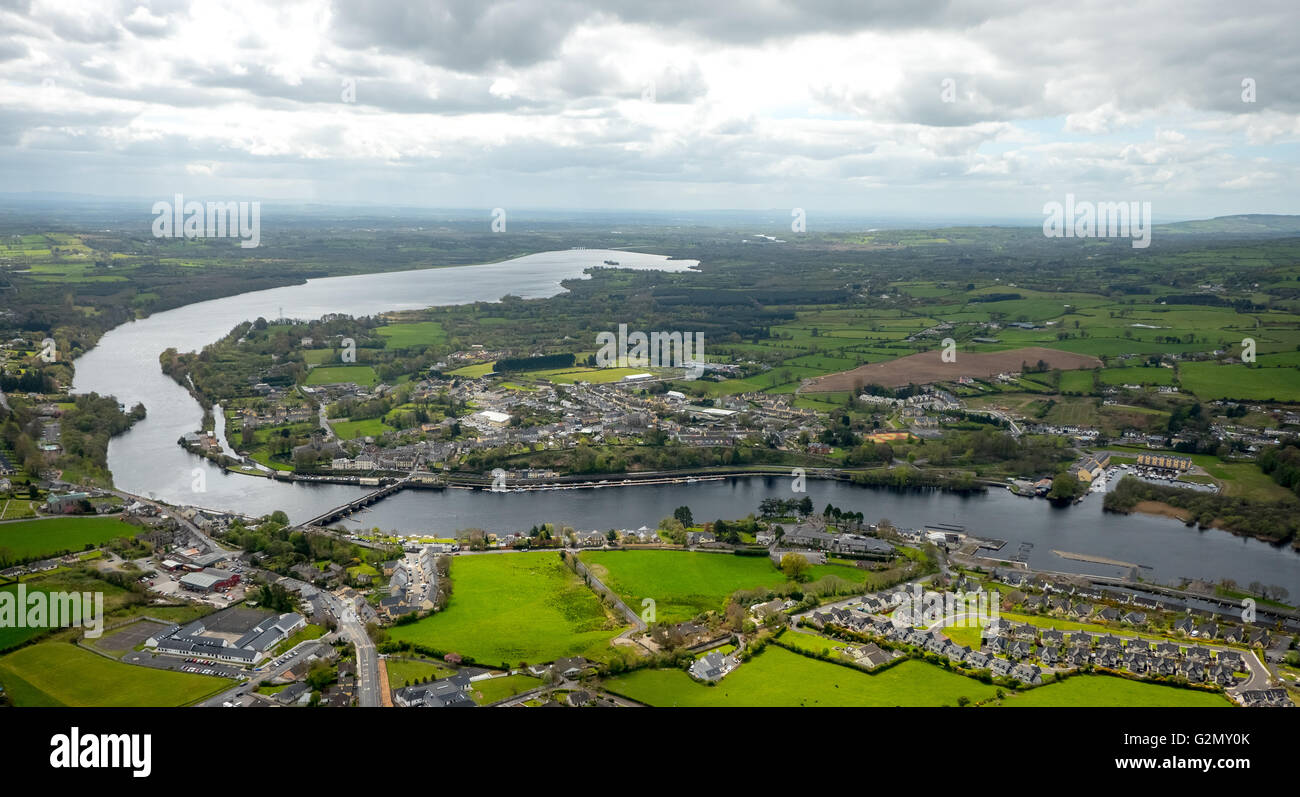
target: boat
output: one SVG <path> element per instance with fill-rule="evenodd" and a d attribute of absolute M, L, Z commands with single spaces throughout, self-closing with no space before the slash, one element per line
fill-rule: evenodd
<path fill-rule="evenodd" d="M 620 265 L 619 261 L 614 260 L 610 260 L 606 259 L 608 260 L 603 261 L 605 265 L 616 266 Z"/>

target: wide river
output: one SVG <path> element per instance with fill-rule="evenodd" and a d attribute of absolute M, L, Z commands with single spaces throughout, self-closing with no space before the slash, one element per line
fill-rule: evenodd
<path fill-rule="evenodd" d="M 295 484 L 230 474 L 178 447 L 177 438 L 200 427 L 202 410 L 188 393 L 160 371 L 159 356 L 167 347 L 193 352 L 222 337 L 240 322 L 260 317 L 312 319 L 331 313 L 370 315 L 386 311 L 497 300 L 507 293 L 531 299 L 562 292 L 561 280 L 581 277 L 585 269 L 616 259 L 623 268 L 684 270 L 698 263 L 624 251 L 578 249 L 535 254 L 502 263 L 330 278 L 193 304 L 115 327 L 76 362 L 75 391 L 115 395 L 127 407 L 144 402 L 148 418 L 110 442 L 108 464 L 120 489 L 174 503 L 259 515 L 281 508 L 298 522 L 355 497 L 361 488 L 342 485 Z M 1300 554 L 1216 530 L 1198 531 L 1163 517 L 1109 515 L 1101 511 L 1101 495 L 1090 495 L 1082 504 L 1060 510 L 1041 500 L 1018 498 L 1003 490 L 967 497 L 938 493 L 899 493 L 810 480 L 806 488 L 819 510 L 828 503 L 913 528 L 929 523 L 957 523 L 975 535 L 1007 540 L 1004 555 L 1022 554 L 1031 567 L 1119 576 L 1120 568 L 1060 558 L 1053 549 L 1145 565 L 1144 578 L 1168 583 L 1182 576 L 1284 585 L 1293 597 L 1300 596 Z M 731 518 L 756 511 L 762 497 L 795 497 L 787 479 L 756 478 L 687 484 L 498 494 L 469 490 L 407 491 L 378 503 L 349 524 L 400 531 L 448 533 L 471 525 L 495 531 L 518 530 L 540 522 L 560 522 L 580 528 L 633 528 L 655 524 L 676 506 L 689 505 L 697 519 Z"/>

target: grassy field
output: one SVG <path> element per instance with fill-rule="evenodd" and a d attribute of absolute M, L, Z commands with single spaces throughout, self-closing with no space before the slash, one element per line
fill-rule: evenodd
<path fill-rule="evenodd" d="M 809 633 L 792 630 L 787 630 L 780 638 L 781 642 L 786 645 L 815 654 L 839 656 L 843 658 L 842 654 L 836 652 L 835 648 L 844 647 L 846 643 Z"/>
<path fill-rule="evenodd" d="M 0 524 L 0 552 L 7 554 L 0 559 L 24 560 L 52 556 L 60 553 L 83 550 L 87 544 L 98 546 L 118 537 L 134 538 L 140 529 L 115 517 L 58 517 L 45 519 L 12 522 Z"/>
<path fill-rule="evenodd" d="M 7 650 L 43 633 L 48 629 L 42 628 L 33 628 L 25 626 L 19 627 L 6 624 L 0 627 L 0 651 Z M 17 601 L 17 585 L 8 585 L 0 588 L 0 592 L 7 592 L 15 596 L 12 600 Z M 29 594 L 36 592 L 46 592 L 50 591 L 36 586 L 28 585 L 25 591 Z"/>
<path fill-rule="evenodd" d="M 441 323 L 430 321 L 398 324 L 381 327 L 376 330 L 378 334 L 386 338 L 389 348 L 402 349 L 420 346 L 437 345 L 446 343 L 447 337 Z"/>
<path fill-rule="evenodd" d="M 1293 402 L 1300 401 L 1300 372 L 1293 367 L 1248 367 L 1242 364 L 1226 365 L 1204 362 L 1189 362 L 1179 366 L 1179 378 L 1183 389 L 1193 393 L 1202 400 L 1235 399 L 1272 400 Z"/>
<path fill-rule="evenodd" d="M 235 682 L 229 679 L 142 667 L 115 662 L 66 643 L 52 642 L 32 645 L 0 658 L 0 679 L 16 706 L 180 706 L 189 704 L 233 686 Z"/>
<path fill-rule="evenodd" d="M 541 686 L 543 682 L 539 679 L 528 675 L 511 675 L 501 677 L 476 681 L 471 684 L 471 697 L 479 706 L 488 705 Z"/>
<path fill-rule="evenodd" d="M 715 686 L 702 686 L 681 670 L 642 670 L 607 680 L 605 685 L 613 691 L 649 706 L 924 706 L 956 705 L 959 697 L 965 696 L 975 702 L 994 697 L 995 688 L 920 661 L 907 661 L 874 675 L 810 658 L 770 645 L 765 651 L 742 665 Z"/>
<path fill-rule="evenodd" d="M 741 557 L 732 555 L 694 552 L 629 550 L 625 551 L 584 551 L 580 557 L 604 583 L 620 595 L 629 606 L 639 612 L 643 598 L 655 599 L 657 619 L 661 622 L 678 622 L 692 618 L 705 611 L 722 610 L 726 597 L 737 590 L 777 585 L 786 580 L 766 557 Z"/>
<path fill-rule="evenodd" d="M 621 628 L 609 620 L 599 601 L 578 577 L 568 570 L 553 551 L 542 553 L 460 556 L 453 559 L 451 576 L 455 590 L 446 610 L 412 624 L 392 627 L 391 635 L 394 640 L 418 643 L 443 652 L 455 652 L 489 666 L 544 662 L 567 656 L 599 657 L 608 650 L 608 642 Z"/>
<path fill-rule="evenodd" d="M 304 384 L 309 385 L 318 385 L 338 383 L 354 383 L 364 387 L 373 387 L 378 381 L 378 376 L 370 366 L 358 365 L 336 365 L 332 366 L 321 366 L 311 369 Z"/>
<path fill-rule="evenodd" d="M 390 688 L 395 690 L 409 684 L 429 678 L 435 680 L 451 675 L 454 671 L 447 667 L 431 662 L 406 659 L 388 658 L 385 663 Z"/>
<path fill-rule="evenodd" d="M 394 430 L 379 418 L 363 420 L 331 422 L 331 426 L 338 437 L 344 440 L 349 440 L 364 437 L 381 437 L 385 432 Z"/>
<path fill-rule="evenodd" d="M 1020 707 L 1230 707 L 1229 701 L 1220 694 L 1203 692 L 1103 675 L 1075 675 L 1064 681 L 1007 697 L 1002 704 L 1006 706 Z"/>

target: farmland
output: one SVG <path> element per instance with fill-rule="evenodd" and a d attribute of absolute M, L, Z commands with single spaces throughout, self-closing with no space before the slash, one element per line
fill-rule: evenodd
<path fill-rule="evenodd" d="M 1052 684 L 1008 697 L 1002 703 L 1010 707 L 1229 707 L 1230 703 L 1219 693 L 1192 690 L 1104 675 L 1075 675 L 1062 682 Z"/>
<path fill-rule="evenodd" d="M 188 705 L 232 686 L 235 682 L 229 679 L 136 666 L 115 662 L 66 643 L 48 642 L 22 648 L 0 659 L 0 680 L 17 706 L 177 706 Z"/>
<path fill-rule="evenodd" d="M 736 590 L 778 585 L 785 580 L 766 557 L 742 557 L 725 554 L 665 551 L 586 551 L 579 557 L 593 569 L 593 573 L 617 593 L 628 606 L 640 607 L 644 598 L 655 600 L 657 619 L 662 622 L 680 622 L 707 611 L 720 611 L 727 597 Z"/>
<path fill-rule="evenodd" d="M 53 518 L 0 523 L 0 563 L 7 561 L 24 561 L 85 549 L 87 545 L 97 546 L 119 537 L 133 538 L 141 529 L 114 517 L 53 517 Z"/>
<path fill-rule="evenodd" d="M 620 625 L 610 619 L 595 596 L 576 575 L 567 569 L 553 551 L 526 554 L 467 556 L 454 558 L 451 574 L 455 590 L 445 610 L 412 624 L 395 626 L 390 633 L 394 641 L 415 643 L 441 652 L 454 652 L 490 666 L 546 661 L 566 656 L 584 655 L 592 659 L 604 655 L 610 639 L 619 633 Z"/>
<path fill-rule="evenodd" d="M 692 680 L 686 673 L 676 670 L 641 670 L 605 681 L 608 690 L 651 706 L 746 706 L 767 707 L 790 706 L 927 706 L 956 705 L 960 696 L 978 702 L 992 698 L 996 688 L 920 661 L 906 661 L 876 674 L 866 674 L 850 668 L 809 658 L 771 645 L 714 686 L 706 686 Z"/>
<path fill-rule="evenodd" d="M 852 370 L 817 378 L 804 389 L 811 392 L 851 390 L 855 385 L 877 384 L 886 387 L 901 387 L 911 384 L 954 381 L 960 377 L 985 379 L 1003 372 L 1019 372 L 1042 361 L 1051 368 L 1070 370 L 1097 367 L 1102 363 L 1095 357 L 1039 347 L 1028 347 L 993 353 L 962 353 L 952 362 L 944 362 L 941 351 L 924 352 L 884 362 L 867 364 Z"/>
<path fill-rule="evenodd" d="M 378 381 L 378 377 L 373 368 L 362 365 L 335 365 L 333 366 L 319 366 L 312 369 L 305 383 L 312 386 L 339 383 L 354 383 L 364 387 L 373 387 Z"/>

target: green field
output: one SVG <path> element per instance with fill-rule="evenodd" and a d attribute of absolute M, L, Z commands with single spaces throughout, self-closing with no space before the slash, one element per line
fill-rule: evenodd
<path fill-rule="evenodd" d="M 1220 694 L 1203 692 L 1105 675 L 1075 675 L 1062 682 L 1051 684 L 1008 697 L 1002 705 L 1018 707 L 1230 707 L 1230 702 Z"/>
<path fill-rule="evenodd" d="M 447 337 L 441 324 L 431 321 L 398 324 L 381 327 L 376 330 L 378 334 L 387 339 L 389 348 L 401 349 L 419 346 L 436 345 L 446 343 Z"/>
<path fill-rule="evenodd" d="M 119 537 L 133 538 L 141 531 L 138 527 L 114 517 L 59 517 L 44 519 L 0 523 L 0 561 L 20 561 L 51 556 L 62 553 L 83 550 L 87 544 L 97 546 Z"/>
<path fill-rule="evenodd" d="M 20 649 L 0 659 L 0 680 L 16 706 L 181 706 L 195 702 L 233 686 L 236 682 L 229 679 L 129 665 L 113 661 L 63 642 L 46 642 Z"/>
<path fill-rule="evenodd" d="M 0 651 L 7 650 L 41 634 L 45 633 L 48 629 L 39 627 L 35 628 L 24 626 L 20 627 L 5 625 L 0 627 Z M 12 599 L 17 601 L 17 585 L 10 584 L 0 588 L 0 592 L 8 592 L 16 597 Z M 26 591 L 28 595 L 35 592 L 48 592 L 48 590 L 31 585 L 27 585 Z"/>
<path fill-rule="evenodd" d="M 385 662 L 390 688 L 395 690 L 409 684 L 413 684 L 428 678 L 435 680 L 451 675 L 454 671 L 447 667 L 431 662 L 405 659 L 387 658 Z"/>
<path fill-rule="evenodd" d="M 1133 367 L 1129 368 L 1105 368 L 1100 371 L 1100 383 L 1109 386 L 1118 386 L 1124 384 L 1153 385 L 1174 385 L 1174 373 L 1172 369 L 1159 367 Z"/>
<path fill-rule="evenodd" d="M 476 681 L 471 684 L 471 696 L 475 703 L 481 706 L 501 701 L 518 694 L 532 690 L 542 685 L 542 680 L 528 675 L 509 675 L 500 677 Z"/>
<path fill-rule="evenodd" d="M 381 437 L 385 432 L 394 430 L 379 418 L 358 421 L 343 421 L 331 422 L 331 426 L 340 439 L 347 440 L 363 437 Z"/>
<path fill-rule="evenodd" d="M 1179 378 L 1183 389 L 1193 393 L 1202 400 L 1232 399 L 1271 400 L 1293 402 L 1300 401 L 1300 372 L 1293 367 L 1248 367 L 1242 364 L 1228 365 L 1200 362 L 1192 362 L 1179 365 Z"/>
<path fill-rule="evenodd" d="M 392 627 L 392 639 L 420 644 L 441 652 L 455 652 L 490 666 L 545 662 L 568 656 L 600 657 L 608 650 L 608 642 L 621 628 L 610 621 L 595 595 L 560 560 L 555 552 L 458 556 L 453 559 L 451 574 L 454 590 L 447 609 L 412 624 Z"/>
<path fill-rule="evenodd" d="M 690 619 L 705 611 L 720 611 L 729 595 L 737 590 L 780 585 L 786 578 L 775 569 L 767 557 L 743 557 L 726 554 L 678 551 L 627 550 L 623 551 L 586 551 L 579 556 L 606 585 L 618 593 L 628 606 L 640 612 L 644 597 L 656 601 L 656 615 L 659 622 L 678 622 Z"/>
<path fill-rule="evenodd" d="M 311 369 L 305 381 L 306 386 L 351 382 L 364 387 L 373 387 L 378 381 L 378 376 L 370 366 L 358 365 L 336 365 L 332 366 L 321 366 Z"/>
<path fill-rule="evenodd" d="M 655 706 L 924 706 L 957 705 L 958 697 L 966 696 L 974 703 L 994 697 L 996 688 L 920 661 L 906 661 L 873 675 L 835 664 L 819 661 L 770 645 L 766 650 L 728 675 L 715 686 L 702 686 L 681 670 L 641 670 L 605 681 L 609 690 L 639 702 Z"/>

